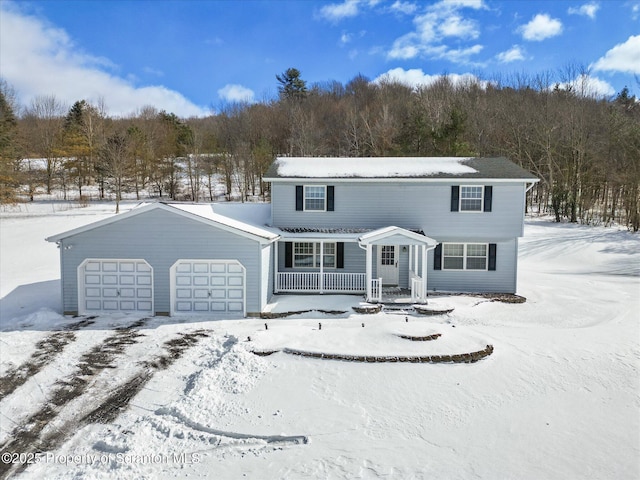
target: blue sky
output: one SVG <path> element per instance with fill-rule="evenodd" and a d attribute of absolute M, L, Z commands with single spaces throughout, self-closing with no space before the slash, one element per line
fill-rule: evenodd
<path fill-rule="evenodd" d="M 440 75 L 475 76 L 485 79 L 531 78 L 549 72 L 556 82 L 576 82 L 581 69 L 587 69 L 589 90 L 601 95 L 613 95 L 627 85 L 635 95 L 640 94 L 640 0 L 531 1 L 465 0 L 419 1 L 405 0 L 272 1 L 142 0 L 54 0 L 28 1 L 0 0 L 0 75 L 17 90 L 20 100 L 26 105 L 37 95 L 53 95 L 69 105 L 78 99 L 103 100 L 110 115 L 127 115 L 147 104 L 184 116 L 205 115 L 232 101 L 260 102 L 277 96 L 276 75 L 291 67 L 298 68 L 309 84 L 334 80 L 346 83 L 360 73 L 372 81 L 388 76 L 415 86 L 431 82 Z"/>

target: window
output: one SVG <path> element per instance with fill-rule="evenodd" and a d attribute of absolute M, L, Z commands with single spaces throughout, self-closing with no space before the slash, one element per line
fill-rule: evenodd
<path fill-rule="evenodd" d="M 488 260 L 488 244 L 444 244 L 442 250 L 442 270 L 487 270 Z"/>
<path fill-rule="evenodd" d="M 335 186 L 331 185 L 295 185 L 295 207 L 296 211 L 320 212 L 330 212 L 334 211 L 335 203 Z"/>
<path fill-rule="evenodd" d="M 483 209 L 483 186 L 460 186 L 460 211 L 477 212 L 481 212 Z"/>
<path fill-rule="evenodd" d="M 326 190 L 326 186 L 304 186 L 304 211 L 325 211 Z"/>
<path fill-rule="evenodd" d="M 443 247 L 443 268 L 446 270 L 460 270 L 464 269 L 464 244 L 444 244 Z"/>
<path fill-rule="evenodd" d="M 382 246 L 381 257 L 381 265 L 386 266 L 391 266 L 395 265 L 395 246 L 388 246 L 384 245 L 386 246 Z"/>
<path fill-rule="evenodd" d="M 312 242 L 295 242 L 293 248 L 293 267 L 298 268 L 320 268 L 320 243 Z M 323 259 L 325 268 L 336 268 L 336 243 L 323 243 Z"/>
<path fill-rule="evenodd" d="M 294 266 L 300 268 L 312 268 L 314 265 L 314 252 L 315 248 L 313 243 L 306 242 L 302 243 L 294 243 Z"/>

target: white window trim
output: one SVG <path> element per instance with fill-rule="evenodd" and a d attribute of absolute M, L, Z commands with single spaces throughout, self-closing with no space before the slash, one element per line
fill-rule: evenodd
<path fill-rule="evenodd" d="M 475 214 L 484 212 L 484 208 L 485 186 L 483 185 L 459 185 L 459 198 L 458 211 L 461 213 L 468 213 Z M 462 194 L 463 188 L 476 188 L 481 187 L 481 205 L 479 210 L 463 210 L 462 205 L 463 198 Z"/>
<path fill-rule="evenodd" d="M 312 213 L 315 212 L 319 212 L 319 213 L 327 211 L 327 185 L 303 185 L 303 211 Z M 323 197 L 324 202 L 323 209 L 307 209 L 307 196 L 306 192 L 308 187 L 315 187 L 315 188 L 319 187 L 323 188 L 324 192 L 324 199 Z"/>
<path fill-rule="evenodd" d="M 447 243 L 443 243 L 442 251 L 441 268 L 442 270 L 451 271 L 474 271 L 479 272 L 488 271 L 489 263 L 489 243 L 469 243 L 449 242 Z M 467 261 L 468 257 L 467 252 L 467 247 L 470 245 L 484 245 L 486 249 L 485 262 L 485 269 L 467 269 Z M 444 249 L 445 245 L 463 245 L 463 269 L 445 268 L 445 256 Z M 484 258 L 482 257 L 474 256 L 471 258 Z"/>
<path fill-rule="evenodd" d="M 321 243 L 314 241 L 294 241 L 292 247 L 292 268 L 296 269 L 311 270 L 320 268 L 318 263 L 316 267 L 316 260 L 320 254 L 320 260 L 324 260 L 324 251 L 320 252 L 321 246 L 320 248 Z M 312 254 L 313 258 L 313 266 L 296 266 L 296 244 L 304 244 L 309 243 L 313 244 L 313 250 Z M 334 245 L 334 252 L 332 255 L 334 258 L 334 266 L 323 265 L 323 269 L 337 269 L 337 242 L 322 242 L 323 247 L 330 244 Z"/>

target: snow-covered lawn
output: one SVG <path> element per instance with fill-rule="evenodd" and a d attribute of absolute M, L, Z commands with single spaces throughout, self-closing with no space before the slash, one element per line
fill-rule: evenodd
<path fill-rule="evenodd" d="M 528 220 L 520 243 L 519 294 L 528 298 L 525 304 L 506 304 L 468 296 L 435 297 L 432 301 L 456 307 L 450 315 L 430 317 L 401 314 L 358 315 L 350 310 L 361 298 L 350 296 L 282 296 L 274 298 L 271 310 L 344 310 L 346 314 L 330 315 L 315 311 L 281 319 L 236 319 L 221 321 L 159 317 L 144 319 L 118 315 L 86 319 L 60 316 L 59 252 L 43 238 L 110 215 L 114 204 L 91 204 L 83 209 L 60 203 L 24 205 L 0 214 L 0 451 L 20 453 L 36 444 L 50 448 L 19 474 L 19 478 L 235 478 L 544 479 L 640 479 L 640 236 L 616 229 L 557 224 L 538 219 Z M 473 364 L 358 363 L 302 358 L 281 352 L 262 358 L 249 351 L 287 348 L 326 353 L 378 355 L 422 355 L 466 353 L 489 345 L 496 347 L 492 356 Z M 411 342 L 398 335 L 428 336 L 437 333 L 443 336 L 429 342 Z M 35 434 L 39 442 L 27 441 L 24 431 Z"/>

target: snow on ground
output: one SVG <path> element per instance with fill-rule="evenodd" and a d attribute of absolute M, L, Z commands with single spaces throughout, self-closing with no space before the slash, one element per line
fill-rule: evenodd
<path fill-rule="evenodd" d="M 19 429 L 34 419 L 45 419 L 38 433 L 54 446 L 17 476 L 21 478 L 282 478 L 611 479 L 640 478 L 640 326 L 640 236 L 625 231 L 528 220 L 520 243 L 519 294 L 528 298 L 525 304 L 506 304 L 468 296 L 435 297 L 431 301 L 456 307 L 450 315 L 427 317 L 410 314 L 358 315 L 350 309 L 362 299 L 350 296 L 277 296 L 271 304 L 271 312 L 312 310 L 283 319 L 209 321 L 205 319 L 156 317 L 142 320 L 122 314 L 89 319 L 60 316 L 58 251 L 43 238 L 109 216 L 113 204 L 93 204 L 81 209 L 53 203 L 27 205 L 0 215 L 0 391 L 13 381 L 10 392 L 0 396 L 0 451 L 7 452 L 21 440 Z M 475 364 L 368 364 L 301 358 L 281 352 L 259 358 L 249 351 L 290 348 L 330 353 L 383 355 L 461 353 L 489 345 L 496 347 L 493 355 Z M 427 336 L 436 333 L 443 336 L 428 342 L 412 342 L 397 335 Z M 15 373 L 27 364 L 35 370 L 23 378 Z M 88 372 L 84 361 L 103 358 Z M 56 334 L 61 347 L 46 349 Z M 347 313 L 331 315 L 318 310 L 339 310 Z M 94 410 L 108 403 L 112 413 Z"/>

